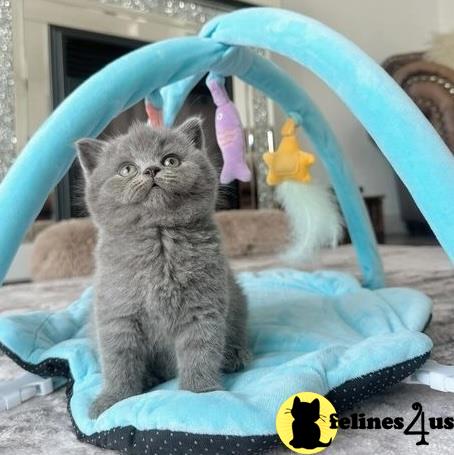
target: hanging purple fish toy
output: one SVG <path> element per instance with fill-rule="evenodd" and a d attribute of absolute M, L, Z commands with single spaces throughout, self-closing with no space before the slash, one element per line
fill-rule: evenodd
<path fill-rule="evenodd" d="M 246 154 L 246 145 L 242 126 L 238 111 L 232 101 L 230 100 L 223 84 L 223 79 L 216 77 L 209 77 L 206 83 L 211 93 L 214 102 L 217 107 L 215 115 L 215 125 L 217 142 L 221 150 L 224 164 L 220 177 L 220 181 L 223 185 L 229 183 L 236 179 L 245 182 L 250 181 L 251 177 L 251 172 L 246 163 L 245 152 Z"/>

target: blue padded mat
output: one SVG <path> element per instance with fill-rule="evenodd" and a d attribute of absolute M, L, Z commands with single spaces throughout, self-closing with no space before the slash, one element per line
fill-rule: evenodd
<path fill-rule="evenodd" d="M 292 394 L 303 391 L 311 391 L 334 397 L 338 408 L 345 408 L 388 385 L 399 381 L 422 363 L 432 348 L 431 340 L 421 332 L 431 316 L 431 301 L 423 294 L 411 289 L 391 288 L 372 291 L 362 288 L 356 279 L 343 273 L 324 271 L 309 273 L 288 269 L 280 269 L 251 273 L 237 275 L 248 297 L 250 308 L 250 345 L 254 355 L 252 363 L 242 372 L 224 376 L 225 391 L 199 394 L 178 390 L 176 380 L 168 381 L 147 393 L 119 402 L 95 420 L 88 419 L 88 407 L 102 386 L 98 361 L 86 337 L 86 323 L 92 296 L 90 288 L 78 300 L 60 313 L 40 312 L 0 318 L 0 342 L 4 350 L 19 363 L 29 369 L 53 375 L 66 374 L 71 380 L 69 409 L 78 435 L 93 442 L 105 441 L 99 445 L 109 446 L 109 434 L 126 427 L 130 435 L 151 430 L 185 434 L 247 438 L 275 435 L 275 415 L 281 403 Z M 358 378 L 367 378 L 368 387 L 363 386 L 356 393 L 332 394 L 354 381 L 358 385 Z M 387 377 L 373 374 L 388 371 Z M 69 365 L 69 371 L 64 372 L 64 364 Z"/>

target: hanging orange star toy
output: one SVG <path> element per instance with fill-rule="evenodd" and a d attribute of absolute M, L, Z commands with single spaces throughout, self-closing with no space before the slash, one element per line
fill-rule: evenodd
<path fill-rule="evenodd" d="M 315 157 L 312 153 L 305 152 L 301 149 L 296 136 L 296 130 L 297 126 L 292 118 L 288 118 L 281 129 L 282 138 L 277 150 L 274 152 L 266 152 L 263 156 L 264 161 L 268 167 L 267 184 L 271 186 L 277 185 L 286 180 L 292 180 L 307 183 L 312 179 L 309 170 L 315 161 Z"/>

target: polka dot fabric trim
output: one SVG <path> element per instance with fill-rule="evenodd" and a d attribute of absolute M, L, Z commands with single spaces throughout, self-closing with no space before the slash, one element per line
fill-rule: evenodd
<path fill-rule="evenodd" d="M 122 427 L 99 433 L 90 436 L 78 435 L 80 440 L 108 449 L 116 449 L 122 453 L 152 455 L 167 455 L 171 454 L 180 455 L 224 455 L 228 454 L 235 455 L 259 454 L 275 448 L 279 445 L 278 435 L 246 437 L 211 435 L 200 435 L 183 432 L 173 432 L 166 430 L 158 430 L 138 431 L 132 427 Z"/>
<path fill-rule="evenodd" d="M 391 386 L 400 382 L 419 368 L 430 357 L 430 351 L 424 355 L 415 358 L 375 372 L 348 381 L 336 388 L 330 391 L 326 396 L 339 413 L 347 410 L 352 409 L 354 405 L 374 395 L 382 392 Z"/>
<path fill-rule="evenodd" d="M 282 444 L 277 435 L 256 435 L 245 437 L 221 435 L 202 435 L 186 432 L 173 432 L 169 430 L 138 430 L 132 426 L 111 428 L 111 430 L 87 435 L 80 432 L 73 418 L 69 403 L 72 395 L 73 385 L 73 379 L 69 369 L 67 361 L 56 358 L 48 359 L 40 364 L 34 365 L 23 361 L 6 347 L 0 344 L 0 349 L 21 367 L 31 372 L 42 376 L 53 377 L 64 377 L 68 379 L 66 392 L 68 401 L 68 411 L 76 434 L 79 440 L 104 448 L 135 455 L 235 455 L 262 454 Z M 423 364 L 431 354 L 430 352 L 415 358 L 346 382 L 328 393 L 327 397 L 333 404 L 339 413 L 352 408 L 357 403 L 399 382 L 411 374 Z"/>

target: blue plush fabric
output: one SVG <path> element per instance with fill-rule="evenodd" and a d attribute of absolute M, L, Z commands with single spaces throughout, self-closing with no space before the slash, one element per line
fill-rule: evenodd
<path fill-rule="evenodd" d="M 87 435 L 121 426 L 131 425 L 140 430 L 164 429 L 202 434 L 245 435 L 267 435 L 275 433 L 275 414 L 281 403 L 292 394 L 303 391 L 311 391 L 325 394 L 349 380 L 426 354 L 433 347 L 430 339 L 420 332 L 430 318 L 431 302 L 425 295 L 413 290 L 397 288 L 373 291 L 362 288 L 354 277 L 336 272 L 307 273 L 288 269 L 282 269 L 253 273 L 243 273 L 238 276 L 250 302 L 250 344 L 255 358 L 244 372 L 224 376 L 225 391 L 198 394 L 177 390 L 176 380 L 170 381 L 145 394 L 119 402 L 94 421 L 87 418 L 88 407 L 100 389 L 101 379 L 98 363 L 86 337 L 86 322 L 93 292 L 89 289 L 68 309 L 55 313 L 42 312 L 0 318 L 0 343 L 26 363 L 37 364 L 51 358 L 59 358 L 68 360 L 74 383 L 70 407 L 75 422 L 81 432 Z"/>

